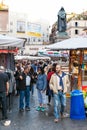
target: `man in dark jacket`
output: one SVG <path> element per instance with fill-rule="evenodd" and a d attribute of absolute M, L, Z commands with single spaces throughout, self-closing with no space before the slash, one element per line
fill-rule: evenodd
<path fill-rule="evenodd" d="M 14 75 L 16 82 L 16 86 L 17 94 L 15 95 L 19 96 L 19 77 L 21 74 L 21 67 L 19 66 L 17 66 L 17 69 Z"/>
<path fill-rule="evenodd" d="M 25 65 L 24 70 L 20 76 L 19 77 L 19 83 L 20 97 L 19 104 L 19 108 L 21 112 L 24 111 L 24 96 L 25 98 L 25 108 L 28 112 L 30 109 L 30 81 L 31 79 L 29 75 L 28 76 L 29 71 L 29 67 L 27 65 L 26 67 Z"/>
<path fill-rule="evenodd" d="M 9 120 L 7 120 L 7 104 L 6 106 L 7 102 L 6 104 L 6 98 L 8 94 L 9 90 L 9 81 L 8 83 L 9 79 L 8 76 L 4 71 L 4 67 L 2 66 L 0 66 L 0 100 L 2 107 L 2 120 L 6 121 L 2 123 L 4 123 L 4 125 L 9 125 L 11 121 Z"/>

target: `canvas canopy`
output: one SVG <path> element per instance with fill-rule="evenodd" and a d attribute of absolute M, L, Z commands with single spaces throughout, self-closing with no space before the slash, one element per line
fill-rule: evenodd
<path fill-rule="evenodd" d="M 55 43 L 51 45 L 46 46 L 46 48 L 54 50 L 65 50 L 78 49 L 87 49 L 87 37 L 73 37 L 75 38 L 70 38 L 66 40 L 59 42 Z"/>
<path fill-rule="evenodd" d="M 23 56 L 17 55 L 16 57 L 15 55 L 15 60 L 42 60 L 46 59 L 50 60 L 52 58 L 44 56 L 43 57 L 33 56 Z"/>
<path fill-rule="evenodd" d="M 22 39 L 20 39 L 8 36 L 4 35 L 0 35 L 0 49 L 8 49 L 8 46 L 10 48 L 15 47 L 19 48 L 23 47 L 24 40 Z"/>

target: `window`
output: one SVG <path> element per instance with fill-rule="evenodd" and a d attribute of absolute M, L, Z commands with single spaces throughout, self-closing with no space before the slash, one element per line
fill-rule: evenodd
<path fill-rule="evenodd" d="M 10 30 L 11 34 L 13 31 L 11 28 Z"/>
<path fill-rule="evenodd" d="M 47 39 L 49 37 L 47 34 Z"/>
<path fill-rule="evenodd" d="M 78 34 L 78 30 L 75 30 L 75 34 L 77 35 Z"/>
<path fill-rule="evenodd" d="M 33 42 L 35 42 L 35 38 L 34 37 Z"/>
<path fill-rule="evenodd" d="M 10 22 L 10 25 L 13 25 L 13 22 Z"/>
<path fill-rule="evenodd" d="M 49 31 L 49 28 L 47 28 L 47 31 Z"/>
<path fill-rule="evenodd" d="M 45 36 L 45 34 L 42 35 Z"/>
<path fill-rule="evenodd" d="M 41 42 L 40 38 L 39 40 L 38 38 L 38 42 Z"/>
<path fill-rule="evenodd" d="M 28 44 L 30 42 L 30 38 L 28 38 L 27 40 Z"/>
<path fill-rule="evenodd" d="M 17 21 L 17 32 L 21 33 L 25 33 L 25 22 L 23 21 Z"/>
<path fill-rule="evenodd" d="M 78 22 L 75 22 L 75 27 L 79 26 L 78 25 Z"/>
<path fill-rule="evenodd" d="M 71 35 L 71 31 L 69 31 L 69 35 Z"/>

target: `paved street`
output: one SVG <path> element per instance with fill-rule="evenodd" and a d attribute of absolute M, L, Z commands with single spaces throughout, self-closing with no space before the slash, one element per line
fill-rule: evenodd
<path fill-rule="evenodd" d="M 49 106 L 48 109 L 48 116 L 47 113 L 39 112 L 35 110 L 36 106 L 38 105 L 37 96 L 37 95 L 32 96 L 31 94 L 31 111 L 25 112 L 27 111 L 20 113 L 18 110 L 18 97 L 14 96 L 13 101 L 12 110 L 8 113 L 9 115 L 9 119 L 11 119 L 11 125 L 6 127 L 2 125 L 1 121 L 0 124 L 0 130 L 59 130 L 57 129 L 62 130 L 87 130 L 87 119 L 85 120 L 80 120 L 78 121 L 72 120 L 69 118 L 65 118 L 59 121 L 60 122 L 55 124 L 53 120 L 54 120 L 53 111 L 53 106 Z M 69 105 L 67 105 L 67 109 L 69 109 Z M 69 113 L 69 110 L 68 111 Z"/>

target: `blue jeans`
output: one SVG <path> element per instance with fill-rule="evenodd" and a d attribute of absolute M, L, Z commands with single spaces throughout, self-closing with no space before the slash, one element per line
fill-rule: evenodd
<path fill-rule="evenodd" d="M 6 119 L 7 117 L 7 107 L 6 94 L 7 93 L 4 92 L 0 93 L 0 100 L 2 107 L 2 119 Z"/>
<path fill-rule="evenodd" d="M 34 94 L 34 89 L 36 86 L 35 82 L 33 85 L 32 83 L 31 90 L 33 96 Z"/>
<path fill-rule="evenodd" d="M 63 114 L 65 106 L 66 106 L 66 95 L 62 92 L 58 92 L 58 94 L 54 94 L 54 115 L 57 120 L 60 116 L 60 113 Z"/>
<path fill-rule="evenodd" d="M 32 96 L 34 93 L 34 85 L 32 85 L 31 88 Z"/>
<path fill-rule="evenodd" d="M 30 105 L 30 86 L 27 86 L 25 90 L 20 90 L 20 95 L 19 104 L 19 108 L 22 109 L 24 108 L 24 97 L 25 99 L 25 107 L 29 107 Z"/>
<path fill-rule="evenodd" d="M 39 104 L 46 104 L 46 95 L 43 91 L 43 93 L 39 90 L 37 89 L 38 94 L 38 98 Z"/>

